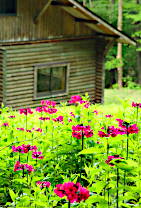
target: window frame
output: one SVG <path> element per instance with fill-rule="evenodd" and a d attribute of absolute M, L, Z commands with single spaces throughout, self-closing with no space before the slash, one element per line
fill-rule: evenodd
<path fill-rule="evenodd" d="M 48 98 L 56 97 L 66 95 L 68 95 L 69 88 L 68 79 L 69 81 L 70 65 L 68 62 L 58 62 L 56 63 L 50 63 L 40 64 L 33 66 L 34 70 L 34 94 L 33 98 L 34 100 L 38 100 Z M 37 78 L 38 70 L 40 69 L 58 67 L 62 67 L 65 66 L 66 68 L 66 76 L 65 91 L 63 92 L 58 92 L 54 93 L 54 92 L 50 94 L 44 93 L 47 95 L 40 96 L 38 95 L 37 88 Z"/>
<path fill-rule="evenodd" d="M 0 11 L 0 17 L 3 16 L 14 16 L 12 17 L 17 16 L 17 0 L 15 0 L 15 13 L 1 13 Z"/>

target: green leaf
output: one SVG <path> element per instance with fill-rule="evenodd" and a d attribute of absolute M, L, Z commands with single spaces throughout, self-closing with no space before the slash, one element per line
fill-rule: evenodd
<path fill-rule="evenodd" d="M 88 148 L 83 150 L 78 153 L 78 155 L 87 154 L 95 154 L 100 151 L 99 148 L 95 147 L 90 147 L 92 148 Z"/>
<path fill-rule="evenodd" d="M 9 193 L 11 198 L 13 202 L 16 200 L 17 196 L 17 193 L 16 195 L 12 189 L 9 189 Z"/>

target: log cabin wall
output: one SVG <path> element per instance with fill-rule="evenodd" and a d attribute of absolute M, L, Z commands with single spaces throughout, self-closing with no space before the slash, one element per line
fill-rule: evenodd
<path fill-rule="evenodd" d="M 109 50 L 113 45 L 115 41 L 114 38 L 103 38 L 97 37 L 95 43 L 95 49 L 96 47 L 95 54 L 96 67 L 95 86 L 95 102 L 98 103 L 104 103 L 104 97 L 105 79 L 105 70 L 104 68 L 105 58 Z"/>
<path fill-rule="evenodd" d="M 39 64 L 67 62 L 70 64 L 70 71 L 68 85 L 69 90 L 67 95 L 52 98 L 53 100 L 60 101 L 65 99 L 69 99 L 72 94 L 84 94 L 88 92 L 91 98 L 95 99 L 96 102 L 101 102 L 103 98 L 103 56 L 107 42 L 104 37 L 102 38 L 97 38 L 95 32 L 89 28 L 82 22 L 76 22 L 74 18 L 58 6 L 51 5 L 35 25 L 34 18 L 45 4 L 47 0 L 17 0 L 17 16 L 0 16 L 0 23 L 3 30 L 0 31 L 0 45 L 5 49 L 5 53 L 0 53 L 1 65 L 0 71 L 3 71 L 4 76 L 0 75 L 0 79 L 3 79 L 3 90 L 0 91 L 1 101 L 3 96 L 3 102 L 7 105 L 15 108 L 26 107 L 30 106 L 35 107 L 39 104 L 41 99 L 34 99 L 34 67 Z M 55 40 L 53 41 L 47 42 L 50 40 Z M 60 41 L 61 39 L 66 41 Z"/>
<path fill-rule="evenodd" d="M 96 67 L 95 52 L 95 39 L 91 39 L 89 40 L 82 40 L 58 42 L 29 44 L 25 45 L 21 45 L 5 46 L 6 54 L 6 70 L 5 74 L 7 83 L 6 88 L 6 105 L 11 106 L 15 108 L 26 107 L 35 107 L 39 104 L 41 99 L 34 99 L 34 66 L 41 64 L 66 62 L 70 64 L 70 69 L 68 83 L 68 95 L 54 97 L 51 99 L 58 101 L 69 99 L 71 95 L 76 94 L 85 94 L 87 91 L 91 97 L 95 97 L 95 80 L 96 76 L 95 71 Z"/>
<path fill-rule="evenodd" d="M 5 67 L 5 51 L 1 49 L 0 50 L 0 106 L 2 104 L 3 100 L 3 92 L 4 94 L 3 89 L 3 85 L 5 84 L 5 80 L 3 76 L 3 70 Z"/>
<path fill-rule="evenodd" d="M 104 39 L 97 38 L 96 45 L 95 44 L 96 50 L 95 58 L 96 62 L 96 68 L 95 85 L 95 102 L 98 103 L 103 103 L 104 101 L 104 77 L 105 79 L 104 74 L 105 74 L 104 71 L 104 67 L 105 55 L 106 55 L 109 48 L 108 47 L 108 46 L 111 41 L 110 39 L 109 41 L 103 38 Z"/>
<path fill-rule="evenodd" d="M 55 6 L 51 5 L 49 7 L 41 17 L 37 23 L 35 25 L 34 20 L 34 18 L 43 7 L 47 1 L 45 0 L 17 0 L 17 16 L 0 15 L 0 24 L 2 29 L 0 31 L 0 42 L 15 42 L 37 40 L 45 40 L 50 38 L 70 36 L 75 37 L 73 36 L 85 35 L 94 34 L 94 32 L 83 23 L 81 22 L 75 22 L 75 21 L 74 17 L 70 15 L 59 6 Z"/>

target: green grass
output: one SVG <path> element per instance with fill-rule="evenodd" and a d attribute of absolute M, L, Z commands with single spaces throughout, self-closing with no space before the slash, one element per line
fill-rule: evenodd
<path fill-rule="evenodd" d="M 105 89 L 104 96 L 104 103 L 105 105 L 110 104 L 122 104 L 123 101 L 133 102 L 131 101 L 137 102 L 141 102 L 141 89 L 130 89 L 124 88 L 122 89 Z"/>
<path fill-rule="evenodd" d="M 101 110 L 104 110 L 105 114 L 106 113 L 112 114 L 113 112 L 117 113 L 122 112 L 127 112 L 128 107 L 132 104 L 133 100 L 135 102 L 140 102 L 141 104 L 141 90 L 139 89 L 130 89 L 124 88 L 122 89 L 105 89 L 104 94 L 104 105 L 100 106 Z"/>

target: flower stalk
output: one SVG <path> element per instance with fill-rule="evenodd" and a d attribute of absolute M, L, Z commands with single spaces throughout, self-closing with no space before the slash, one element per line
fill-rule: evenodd
<path fill-rule="evenodd" d="M 80 167 L 80 181 L 81 183 L 82 170 L 82 164 L 83 160 L 82 159 L 83 155 L 81 153 L 80 158 L 81 156 Z M 83 128 L 82 131 L 82 141 L 81 148 L 83 151 L 84 147 L 84 137 Z M 83 124 L 82 123 L 82 125 L 83 125 Z"/>
<path fill-rule="evenodd" d="M 119 190 L 118 192 L 119 184 L 119 169 L 117 167 L 117 182 L 116 186 L 117 190 L 116 197 L 116 208 L 120 207 L 119 206 Z"/>
<path fill-rule="evenodd" d="M 68 202 L 68 208 L 72 207 L 71 206 L 71 204 L 69 200 Z"/>

